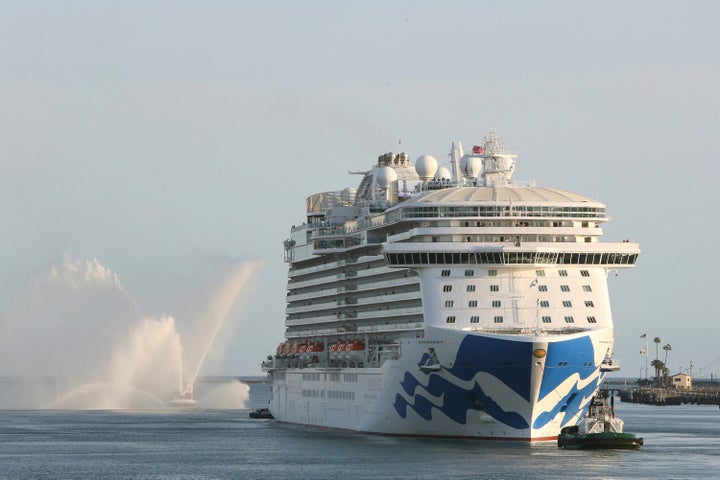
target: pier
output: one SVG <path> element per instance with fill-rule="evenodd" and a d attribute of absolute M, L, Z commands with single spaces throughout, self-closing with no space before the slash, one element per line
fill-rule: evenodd
<path fill-rule="evenodd" d="M 623 402 L 660 406 L 688 404 L 707 405 L 720 405 L 720 385 L 716 382 L 698 382 L 693 388 L 687 389 L 668 387 L 654 387 L 640 386 L 637 382 L 624 379 L 607 379 L 600 389 L 609 394 L 617 394 Z"/>
<path fill-rule="evenodd" d="M 636 388 L 634 389 L 620 390 L 618 393 L 620 398 L 623 402 L 636 403 L 652 405 L 676 405 L 687 404 L 710 405 L 716 405 L 720 406 L 720 390 L 709 390 L 701 388 L 697 388 L 686 390 L 682 390 L 662 388 Z"/>

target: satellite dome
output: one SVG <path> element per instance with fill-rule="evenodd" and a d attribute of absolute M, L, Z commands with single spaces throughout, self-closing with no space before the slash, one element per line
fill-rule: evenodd
<path fill-rule="evenodd" d="M 430 155 L 422 155 L 416 160 L 415 165 L 415 169 L 419 177 L 424 180 L 429 180 L 434 176 L 438 169 L 438 163 L 436 159 Z"/>
<path fill-rule="evenodd" d="M 341 200 L 346 204 L 350 204 L 354 203 L 356 195 L 356 190 L 357 189 L 348 187 L 348 188 L 343 189 L 341 192 Z"/>
<path fill-rule="evenodd" d="M 375 172 L 375 176 L 377 184 L 381 187 L 386 188 L 393 182 L 397 180 L 397 172 L 391 167 L 385 166 L 380 168 Z"/>
<path fill-rule="evenodd" d="M 466 155 L 462 157 L 460 164 L 463 174 L 466 178 L 470 178 L 472 179 L 477 178 L 480 173 L 482 166 L 482 160 L 480 157 L 473 155 Z"/>
<path fill-rule="evenodd" d="M 437 171 L 434 176 L 435 180 L 451 180 L 452 178 L 450 171 L 445 167 L 441 167 L 437 169 Z"/>

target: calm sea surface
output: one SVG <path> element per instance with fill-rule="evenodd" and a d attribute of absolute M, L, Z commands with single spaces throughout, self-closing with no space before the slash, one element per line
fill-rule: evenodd
<path fill-rule="evenodd" d="M 621 479 L 718 478 L 720 474 L 720 408 L 709 406 L 650 407 L 616 402 L 616 408 L 627 430 L 645 438 L 645 446 L 639 451 L 560 451 L 554 443 L 533 444 L 478 441 L 408 439 L 334 432 L 248 419 L 248 411 L 265 405 L 270 395 L 267 384 L 252 384 L 246 410 L 89 411 L 0 411 L 0 479 L 351 479 L 362 478 L 385 479 L 524 479 L 566 478 L 589 479 Z"/>

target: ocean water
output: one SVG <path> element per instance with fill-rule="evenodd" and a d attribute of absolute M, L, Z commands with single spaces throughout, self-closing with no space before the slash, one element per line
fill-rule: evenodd
<path fill-rule="evenodd" d="M 411 439 L 336 432 L 248 418 L 248 411 L 264 406 L 269 398 L 269 385 L 253 383 L 250 389 L 250 398 L 245 410 L 213 410 L 195 409 L 152 411 L 30 411 L 26 410 L 0 411 L 0 479 L 360 479 L 542 479 L 549 478 L 588 479 L 673 479 L 717 478 L 720 474 L 720 411 L 717 407 L 692 405 L 663 407 L 645 406 L 616 402 L 616 410 L 625 423 L 625 429 L 645 438 L 645 446 L 639 451 L 567 451 L 558 449 L 554 442 L 538 443 Z"/>

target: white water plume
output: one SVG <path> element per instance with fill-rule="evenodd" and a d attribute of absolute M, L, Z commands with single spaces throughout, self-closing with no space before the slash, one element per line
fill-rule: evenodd
<path fill-rule="evenodd" d="M 207 392 L 198 396 L 198 402 L 203 408 L 222 409 L 243 409 L 249 397 L 249 386 L 243 382 L 237 381 L 231 381 L 212 386 Z"/>
<path fill-rule="evenodd" d="M 143 315 L 123 284 L 113 272 L 96 260 L 81 261 L 67 259 L 60 265 L 51 267 L 47 274 L 33 282 L 14 302 L 0 320 L 0 408 L 126 409 L 131 408 L 163 408 L 173 392 L 183 389 L 183 364 L 192 377 L 184 379 L 194 381 L 229 311 L 246 290 L 249 281 L 258 271 L 260 264 L 254 261 L 239 265 L 216 290 L 205 316 L 193 326 L 191 335 L 181 338 L 174 318 L 168 315 L 159 318 Z M 215 396 L 223 398 L 223 390 L 229 393 L 224 403 L 212 399 L 212 391 L 206 392 L 212 401 L 226 408 L 242 408 L 248 393 L 236 384 L 222 390 Z M 191 357 L 184 357 L 185 351 L 190 352 Z"/>
<path fill-rule="evenodd" d="M 241 307 L 243 302 L 254 289 L 251 281 L 256 277 L 262 267 L 262 263 L 257 261 L 248 261 L 235 268 L 222 278 L 222 282 L 214 288 L 210 300 L 191 323 L 188 331 L 183 330 L 183 334 L 194 339 L 192 343 L 188 342 L 184 343 L 183 357 L 186 374 L 190 374 L 186 380 L 192 383 L 196 381 L 201 369 L 205 363 L 206 357 L 213 352 L 217 355 L 221 355 L 225 345 L 223 338 L 232 338 L 231 331 L 234 326 L 226 321 L 229 313 L 233 307 Z M 218 333 L 223 330 L 225 334 L 220 339 Z"/>

